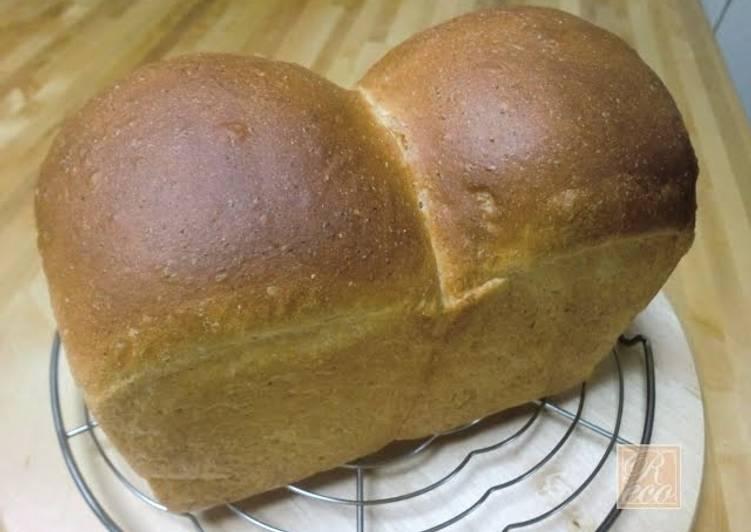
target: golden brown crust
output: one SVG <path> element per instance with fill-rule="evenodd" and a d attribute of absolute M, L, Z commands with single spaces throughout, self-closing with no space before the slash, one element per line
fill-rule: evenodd
<path fill-rule="evenodd" d="M 532 269 L 512 274 L 500 285 L 460 311 L 448 314 L 428 375 L 415 408 L 400 429 L 399 437 L 405 439 L 423 436 L 427 426 L 433 431 L 443 431 L 505 408 L 560 392 L 587 379 L 594 367 L 611 348 L 615 339 L 634 317 L 635 309 L 643 309 L 663 284 L 674 266 L 691 244 L 692 233 L 669 231 L 660 233 L 613 239 L 569 253 L 559 254 L 537 262 Z"/>
<path fill-rule="evenodd" d="M 176 511 L 195 509 L 270 489 L 377 449 L 394 438 L 420 436 L 556 391 L 586 377 L 617 335 L 656 292 L 692 241 L 697 164 L 681 118 L 669 94 L 647 66 L 621 40 L 576 18 L 553 10 L 511 8 L 469 14 L 410 39 L 372 68 L 355 91 L 345 91 L 300 67 L 256 58 L 211 54 L 180 58 L 143 67 L 87 105 L 65 124 L 42 168 L 36 202 L 39 243 L 54 308 L 72 369 L 96 418 L 132 466 L 150 482 L 160 500 Z"/>
<path fill-rule="evenodd" d="M 695 207 L 694 184 L 698 169 L 685 127 L 669 93 L 648 66 L 619 38 L 576 17 L 556 10 L 524 7 L 482 11 L 460 17 L 419 34 L 394 49 L 369 70 L 359 85 L 400 140 L 414 173 L 435 248 L 445 297 L 456 300 L 485 282 L 522 268 L 541 255 L 559 253 L 607 239 L 661 229 L 691 230 Z"/>
<path fill-rule="evenodd" d="M 86 355 L 77 375 L 82 384 L 96 388 L 111 383 L 109 368 L 138 363 L 138 357 L 152 358 L 159 353 L 143 353 L 153 345 L 169 345 L 185 337 L 189 345 L 249 330 L 263 330 L 293 323 L 399 305 L 412 306 L 429 296 L 434 279 L 433 260 L 411 196 L 402 189 L 401 163 L 388 135 L 379 129 L 356 95 L 343 90 L 301 67 L 249 57 L 212 55 L 180 58 L 142 68 L 92 102 L 66 123 L 43 167 L 36 202 L 40 247 L 65 341 L 73 358 Z"/>

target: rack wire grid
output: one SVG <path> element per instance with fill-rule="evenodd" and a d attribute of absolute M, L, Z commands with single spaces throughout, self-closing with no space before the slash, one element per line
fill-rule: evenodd
<path fill-rule="evenodd" d="M 547 397 L 530 403 L 531 413 L 517 430 L 490 445 L 468 449 L 459 463 L 446 474 L 422 487 L 402 494 L 376 498 L 365 497 L 366 474 L 373 470 L 391 467 L 440 443 L 443 438 L 466 431 L 483 420 L 478 419 L 449 431 L 436 434 L 419 441 L 407 451 L 386 459 L 365 459 L 340 466 L 354 475 L 355 494 L 351 497 L 334 496 L 292 484 L 285 487 L 291 493 L 325 504 L 354 508 L 353 530 L 364 532 L 366 528 L 365 508 L 387 505 L 420 497 L 455 479 L 474 457 L 499 450 L 529 430 L 545 414 L 559 417 L 569 423 L 566 430 L 548 452 L 528 469 L 509 479 L 491 486 L 474 502 L 455 515 L 419 532 L 436 532 L 456 525 L 482 505 L 495 493 L 510 487 L 534 475 L 559 452 L 577 428 L 590 431 L 608 441 L 605 450 L 587 477 L 563 499 L 531 518 L 504 525 L 504 532 L 540 523 L 560 511 L 581 495 L 600 472 L 617 443 L 628 444 L 633 443 L 619 435 L 624 407 L 624 377 L 619 354 L 620 348 L 640 345 L 643 355 L 643 377 L 646 382 L 644 389 L 646 394 L 644 418 L 640 444 L 649 444 L 652 436 L 656 401 L 655 371 L 651 343 L 645 336 L 638 334 L 632 337 L 621 336 L 611 352 L 617 372 L 617 409 L 612 431 L 582 417 L 586 394 L 586 382 L 580 385 L 576 410 L 564 408 Z M 135 485 L 115 463 L 102 443 L 97 423 L 91 416 L 86 405 L 82 402 L 85 423 L 72 429 L 66 428 L 61 409 L 59 379 L 60 337 L 55 332 L 51 350 L 50 387 L 53 421 L 65 464 L 81 496 L 105 528 L 111 531 L 123 530 L 102 505 L 82 473 L 70 444 L 71 439 L 88 434 L 108 469 L 128 492 L 152 508 L 169 513 L 167 508 Z M 291 532 L 280 525 L 270 523 L 255 516 L 235 503 L 230 503 L 225 506 L 239 519 L 254 527 L 273 532 Z M 606 531 L 612 526 L 622 511 L 615 500 L 610 509 L 597 527 L 597 531 Z M 190 513 L 174 513 L 176 517 L 188 519 L 195 530 L 204 532 L 204 528 L 198 517 Z M 638 460 L 621 494 L 627 491 L 631 482 L 638 477 L 642 464 Z M 455 483 L 460 490 L 462 485 Z"/>

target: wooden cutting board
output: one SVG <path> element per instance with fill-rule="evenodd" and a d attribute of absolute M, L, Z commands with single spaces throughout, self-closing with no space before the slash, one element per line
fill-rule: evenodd
<path fill-rule="evenodd" d="M 0 452 L 4 458 L 0 480 L 0 499 L 9 502 L 2 517 L 7 530 L 45 530 L 68 531 L 95 530 L 100 527 L 69 478 L 54 435 L 47 388 L 48 358 L 38 351 L 20 357 L 20 350 L 13 350 L 17 359 L 6 361 L 10 372 L 3 372 L 1 385 L 23 389 L 16 404 L 0 404 L 0 417 L 15 430 L 0 442 Z M 613 529 L 689 531 L 695 513 L 704 462 L 704 416 L 694 364 L 683 331 L 666 299 L 660 294 L 636 320 L 629 332 L 645 334 L 654 346 L 657 398 L 653 442 L 681 446 L 681 508 L 624 511 Z M 417 531 L 436 525 L 473 504 L 489 487 L 522 473 L 549 452 L 565 433 L 570 421 L 556 413 L 545 409 L 525 433 L 500 449 L 474 457 L 457 476 L 427 494 L 402 502 L 364 509 L 366 531 Z M 448 530 L 499 530 L 509 523 L 529 518 L 557 505 L 586 478 L 606 451 L 608 439 L 580 425 L 550 461 L 523 481 L 491 495 L 482 506 Z M 420 488 L 446 475 L 473 449 L 495 443 L 519 429 L 534 411 L 529 405 L 506 413 L 461 434 L 437 441 L 424 452 L 393 467 L 365 473 L 364 492 L 366 498 L 388 497 Z M 110 472 L 86 433 L 71 439 L 73 450 L 89 483 L 109 513 L 125 530 L 146 531 L 194 530 L 187 519 L 153 510 L 126 491 Z M 280 528 L 296 531 L 355 531 L 355 508 L 316 501 L 281 490 L 240 504 L 253 515 Z M 586 490 L 563 510 L 542 523 L 524 530 L 594 530 L 616 499 L 616 454 L 612 452 L 601 471 Z M 642 349 L 620 348 L 619 357 L 624 377 L 625 396 L 621 435 L 634 443 L 640 440 L 645 410 L 645 382 Z M 618 401 L 618 381 L 614 358 L 610 355 L 598 368 L 588 384 L 582 417 L 609 430 L 613 429 Z M 350 498 L 355 496 L 354 471 L 338 470 L 302 484 L 321 493 Z M 68 429 L 83 424 L 82 403 L 63 361 L 60 370 L 61 396 Z M 198 514 L 206 530 L 229 531 L 256 530 L 224 508 Z M 579 389 L 555 398 L 556 403 L 573 412 L 578 408 Z M 52 331 L 38 331 L 33 351 L 47 350 Z M 119 459 L 102 434 L 105 447 L 128 476 L 139 486 L 143 485 Z"/>

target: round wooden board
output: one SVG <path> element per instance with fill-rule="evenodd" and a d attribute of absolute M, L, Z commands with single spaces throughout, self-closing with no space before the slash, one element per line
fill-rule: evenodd
<path fill-rule="evenodd" d="M 20 397 L 24 404 L 0 405 L 4 420 L 10 418 L 14 435 L 0 441 L 0 451 L 6 459 L 0 481 L 0 495 L 13 497 L 13 503 L 3 517 L 7 530 L 97 530 L 98 522 L 87 508 L 68 475 L 54 437 L 48 405 L 46 358 L 40 354 L 12 362 L 2 376 L 2 386 L 19 386 L 28 391 Z M 701 484 L 704 453 L 704 419 L 699 387 L 691 353 L 680 325 L 665 297 L 659 294 L 644 312 L 638 316 L 629 332 L 647 335 L 654 347 L 657 396 L 653 443 L 681 446 L 680 509 L 627 510 L 619 518 L 613 530 L 690 530 Z M 498 450 L 474 457 L 461 473 L 430 493 L 405 502 L 365 508 L 366 531 L 419 531 L 440 523 L 474 503 L 490 487 L 522 473 L 549 452 L 566 432 L 569 422 L 553 412 L 545 411 L 523 435 Z M 606 451 L 608 439 L 579 425 L 551 461 L 519 483 L 492 494 L 482 506 L 448 530 L 499 530 L 509 523 L 529 518 L 557 505 L 586 478 Z M 519 428 L 533 411 L 528 405 L 499 415 L 482 426 L 431 446 L 427 451 L 390 469 L 365 474 L 365 497 L 372 498 L 396 495 L 428 485 L 453 469 L 471 449 L 499 441 Z M 149 508 L 125 490 L 106 468 L 87 434 L 72 439 L 73 448 L 89 484 L 116 521 L 127 531 L 193 530 L 188 520 Z M 314 501 L 284 492 L 275 492 L 242 503 L 254 516 L 291 531 L 355 531 L 355 508 Z M 615 453 L 611 453 L 601 471 L 586 490 L 564 509 L 542 523 L 524 530 L 593 530 L 611 508 L 617 494 Z M 642 350 L 622 347 L 619 354 L 625 381 L 625 400 L 621 436 L 638 443 L 644 420 L 646 391 Z M 617 375 L 613 357 L 606 358 L 588 384 L 582 417 L 610 430 L 614 423 L 617 406 Z M 327 494 L 354 497 L 354 472 L 342 471 L 326 474 L 304 484 Z M 61 367 L 61 394 L 68 429 L 82 423 L 81 404 L 64 363 Z M 233 531 L 256 529 L 223 508 L 198 514 L 206 530 Z M 578 389 L 556 398 L 557 403 L 575 412 L 578 402 Z M 142 485 L 120 460 L 116 460 L 137 484 Z"/>

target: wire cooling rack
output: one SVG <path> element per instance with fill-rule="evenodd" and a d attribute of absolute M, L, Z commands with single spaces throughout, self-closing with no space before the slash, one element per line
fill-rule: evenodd
<path fill-rule="evenodd" d="M 607 445 L 595 466 L 584 479 L 563 498 L 553 505 L 540 501 L 545 509 L 533 517 L 507 524 L 487 523 L 495 527 L 501 527 L 504 532 L 542 523 L 577 499 L 601 472 L 616 443 L 627 444 L 633 443 L 620 435 L 624 406 L 624 379 L 621 361 L 623 348 L 639 345 L 643 354 L 643 377 L 645 381 L 645 412 L 640 444 L 647 444 L 651 442 L 656 400 L 655 371 L 651 344 L 645 336 L 638 335 L 631 337 L 620 337 L 611 354 L 616 369 L 617 407 L 612 431 L 584 418 L 582 414 L 587 394 L 586 382 L 580 385 L 576 409 L 566 409 L 547 397 L 528 404 L 529 414 L 519 428 L 510 434 L 490 444 L 463 450 L 463 457 L 449 472 L 417 489 L 395 495 L 373 498 L 365 496 L 367 475 L 377 470 L 391 468 L 442 443 L 447 437 L 468 431 L 483 421 L 479 419 L 455 429 L 433 435 L 417 442 L 405 452 L 382 459 L 367 458 L 340 466 L 354 475 L 354 494 L 349 497 L 337 496 L 291 484 L 286 487 L 289 493 L 323 504 L 355 509 L 352 528 L 358 532 L 366 531 L 366 507 L 381 507 L 421 497 L 450 482 L 455 490 L 462 490 L 459 475 L 473 459 L 484 454 L 502 452 L 506 446 L 526 433 L 546 415 L 559 417 L 568 423 L 565 432 L 545 454 L 524 471 L 506 480 L 488 487 L 480 497 L 454 515 L 419 532 L 433 532 L 450 528 L 459 529 L 457 525 L 485 503 L 494 494 L 529 479 L 543 468 L 565 445 L 576 429 L 585 430 L 604 438 Z M 99 501 L 82 471 L 71 447 L 71 439 L 87 434 L 112 475 L 119 481 L 124 491 L 136 497 L 146 505 L 169 514 L 168 509 L 136 486 L 115 462 L 102 441 L 105 437 L 83 403 L 84 424 L 68 430 L 64 424 L 60 396 L 60 339 L 56 332 L 51 349 L 50 388 L 53 421 L 66 466 L 80 494 L 105 528 L 111 531 L 123 530 Z M 292 532 L 282 523 L 271 523 L 254 515 L 236 503 L 225 505 L 229 511 L 252 528 L 276 532 Z M 622 512 L 614 500 L 613 504 L 597 528 L 598 532 L 608 530 Z M 198 516 L 190 513 L 174 514 L 177 518 L 186 518 L 197 532 L 206 530 Z M 631 478 L 637 477 L 642 465 L 637 462 Z"/>

